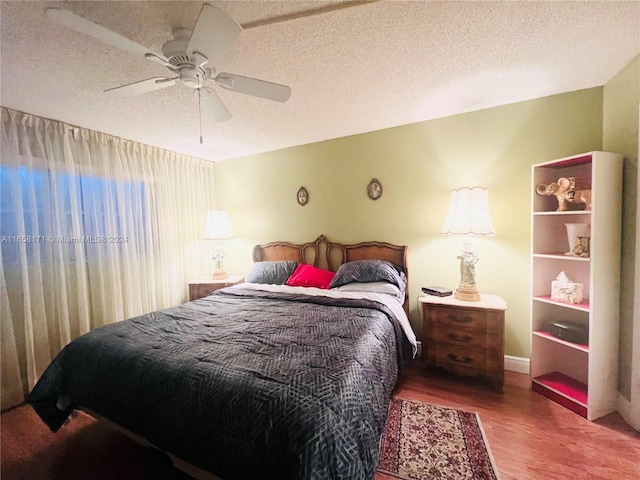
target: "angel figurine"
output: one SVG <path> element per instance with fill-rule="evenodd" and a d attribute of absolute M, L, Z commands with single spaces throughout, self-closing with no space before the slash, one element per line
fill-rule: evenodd
<path fill-rule="evenodd" d="M 463 245 L 463 250 L 456 258 L 460 259 L 460 273 L 461 277 L 460 286 L 475 286 L 476 282 L 475 271 L 475 265 L 480 259 L 474 250 L 470 242 L 465 242 Z"/>

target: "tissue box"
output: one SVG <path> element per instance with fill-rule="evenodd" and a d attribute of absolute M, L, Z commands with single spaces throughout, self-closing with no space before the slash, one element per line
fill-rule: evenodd
<path fill-rule="evenodd" d="M 551 296 L 552 300 L 570 303 L 581 303 L 583 299 L 583 283 L 566 282 L 562 282 L 555 280 L 552 281 Z"/>

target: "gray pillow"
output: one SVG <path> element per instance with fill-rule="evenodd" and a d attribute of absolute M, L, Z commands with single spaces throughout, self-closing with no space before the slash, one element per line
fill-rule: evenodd
<path fill-rule="evenodd" d="M 298 264 L 296 261 L 264 261 L 262 262 L 256 262 L 246 279 L 246 282 L 254 283 L 283 285 L 295 270 Z"/>
<path fill-rule="evenodd" d="M 390 262 L 382 260 L 359 260 L 346 263 L 340 266 L 336 274 L 331 283 L 330 288 L 338 287 L 349 283 L 358 282 L 387 282 L 396 285 L 403 293 L 406 288 L 406 277 L 399 267 Z"/>

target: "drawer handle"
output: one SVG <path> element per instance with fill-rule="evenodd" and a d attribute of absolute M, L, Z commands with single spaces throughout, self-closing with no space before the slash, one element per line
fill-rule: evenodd
<path fill-rule="evenodd" d="M 448 333 L 446 338 L 452 339 L 450 340 L 466 343 L 470 342 L 474 340 L 474 337 L 470 336 L 471 335 L 465 334 L 466 335 L 460 337 L 455 333 Z"/>
<path fill-rule="evenodd" d="M 452 353 L 451 353 L 447 355 L 450 359 L 456 362 L 463 363 L 468 364 L 466 363 L 471 363 L 473 362 L 473 358 L 466 356 L 462 358 L 459 358 L 456 354 Z"/>
<path fill-rule="evenodd" d="M 469 323 L 474 321 L 473 317 L 466 315 L 459 318 L 456 314 L 452 314 L 447 316 L 448 319 L 453 322 L 464 323 Z"/>

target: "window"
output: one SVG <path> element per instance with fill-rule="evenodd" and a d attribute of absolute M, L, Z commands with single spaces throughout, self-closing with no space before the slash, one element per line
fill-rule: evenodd
<path fill-rule="evenodd" d="M 2 244 L 2 258 L 5 265 L 18 264 L 19 248 L 27 248 L 27 259 L 35 259 L 35 249 L 40 248 L 40 261 L 45 261 L 52 256 L 45 250 L 56 248 L 59 256 L 74 263 L 78 255 L 82 255 L 87 259 L 91 259 L 98 245 L 103 244 L 126 251 L 127 247 L 137 254 L 145 252 L 147 243 L 147 213 L 146 192 L 144 183 L 111 180 L 97 177 L 75 175 L 0 165 L 0 240 Z"/>

